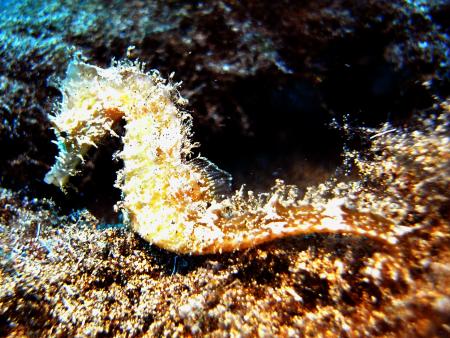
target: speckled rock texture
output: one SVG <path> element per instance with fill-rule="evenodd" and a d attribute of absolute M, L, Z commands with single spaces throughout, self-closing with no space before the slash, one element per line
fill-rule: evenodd
<path fill-rule="evenodd" d="M 449 62 L 449 1 L 213 1 L 201 3 L 186 1 L 1 1 L 0 12 L 0 336 L 283 336 L 377 336 L 442 337 L 450 335 L 450 223 Z M 122 147 L 119 140 L 106 141 L 88 160 L 86 173 L 72 181 L 75 188 L 66 195 L 42 182 L 57 152 L 48 117 L 61 97 L 55 86 L 73 56 L 82 55 L 88 62 L 105 68 L 113 59 L 137 58 L 167 77 L 173 70 L 194 117 L 195 137 L 202 145 L 198 151 L 234 175 L 236 189 L 244 182 L 253 190 L 265 191 L 277 177 L 297 186 L 314 205 L 336 196 L 344 198 L 347 206 L 379 214 L 412 229 L 394 248 L 366 238 L 340 235 L 297 236 L 241 252 L 200 257 L 178 256 L 149 245 L 122 225 L 112 207 L 120 198 L 120 192 L 111 187 L 120 164 L 110 156 Z"/>

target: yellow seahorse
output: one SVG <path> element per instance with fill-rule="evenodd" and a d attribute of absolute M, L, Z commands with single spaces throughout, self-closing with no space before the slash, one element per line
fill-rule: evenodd
<path fill-rule="evenodd" d="M 45 177 L 45 182 L 56 185 L 64 190 L 70 176 L 76 175 L 89 149 L 96 146 L 107 135 L 119 136 L 113 132 L 113 125 L 122 118 L 126 121 L 123 139 L 123 150 L 118 153 L 125 166 L 118 174 L 116 184 L 122 191 L 123 198 L 118 204 L 132 228 L 146 240 L 164 249 L 181 254 L 201 254 L 226 252 L 247 248 L 276 239 L 294 235 L 323 232 L 330 233 L 347 233 L 366 236 L 393 243 L 397 240 L 395 225 L 385 219 L 368 213 L 360 213 L 345 208 L 341 199 L 333 199 L 319 208 L 298 201 L 293 189 L 279 181 L 270 193 L 255 195 L 240 190 L 229 196 L 223 195 L 223 188 L 230 184 L 230 176 L 206 159 L 199 157 L 192 159 L 192 149 L 197 145 L 191 141 L 192 118 L 190 114 L 179 107 L 187 103 L 177 91 L 178 84 L 172 83 L 172 75 L 167 82 L 156 71 L 144 72 L 142 63 L 127 61 L 115 62 L 110 68 L 104 69 L 75 60 L 69 64 L 65 80 L 61 81 L 60 87 L 63 97 L 54 116 L 50 116 L 57 138 L 59 152 L 54 165 Z"/>

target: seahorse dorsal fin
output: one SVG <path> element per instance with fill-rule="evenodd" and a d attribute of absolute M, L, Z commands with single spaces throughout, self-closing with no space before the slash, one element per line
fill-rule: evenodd
<path fill-rule="evenodd" d="M 231 194 L 232 190 L 232 176 L 227 172 L 221 169 L 216 165 L 207 159 L 203 157 L 197 157 L 189 162 L 196 167 L 208 178 L 211 183 L 210 187 L 216 196 L 219 197 L 225 196 Z"/>

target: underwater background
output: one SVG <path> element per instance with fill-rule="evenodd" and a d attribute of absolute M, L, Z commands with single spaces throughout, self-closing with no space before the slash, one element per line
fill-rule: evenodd
<path fill-rule="evenodd" d="M 450 335 L 450 245 L 449 33 L 450 2 L 443 1 L 204 1 L 0 1 L 0 336 L 331 336 L 375 336 L 442 337 Z M 277 178 L 297 187 L 301 199 L 320 209 L 330 198 L 341 197 L 346 206 L 412 229 L 393 247 L 362 236 L 311 233 L 273 242 L 243 251 L 205 256 L 176 255 L 151 245 L 132 232 L 114 208 L 122 192 L 113 185 L 122 163 L 112 157 L 123 146 L 120 138 L 106 139 L 87 156 L 84 173 L 70 179 L 70 188 L 64 193 L 43 181 L 58 152 L 49 116 L 57 110 L 63 96 L 59 84 L 74 57 L 104 69 L 114 60 L 132 59 L 146 63 L 146 70 L 157 69 L 166 78 L 175 71 L 174 81 L 182 81 L 180 92 L 189 102 L 185 109 L 193 115 L 194 139 L 201 144 L 195 151 L 233 175 L 233 187 L 260 192 L 269 191 Z M 116 133 L 123 135 L 124 125 L 117 125 Z"/>

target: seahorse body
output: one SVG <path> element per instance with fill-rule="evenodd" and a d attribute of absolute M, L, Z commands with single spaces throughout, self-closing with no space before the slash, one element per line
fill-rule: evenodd
<path fill-rule="evenodd" d="M 113 130 L 113 124 L 122 118 L 126 121 L 123 148 L 118 154 L 125 166 L 118 174 L 116 184 L 122 191 L 123 200 L 118 205 L 133 229 L 149 242 L 167 250 L 184 254 L 199 254 L 225 252 L 247 248 L 281 237 L 318 232 L 340 233 L 345 232 L 395 242 L 395 226 L 388 221 L 370 214 L 357 213 L 343 208 L 341 200 L 332 200 L 318 210 L 295 200 L 294 196 L 289 196 L 289 188 L 279 182 L 270 194 L 244 197 L 241 189 L 231 196 L 221 196 L 221 189 L 231 181 L 229 175 L 204 158 L 191 158 L 194 144 L 191 140 L 191 115 L 179 108 L 187 102 L 177 93 L 177 85 L 163 80 L 157 71 L 146 73 L 140 63 L 120 62 L 105 70 L 74 59 L 69 65 L 65 79 L 61 83 L 62 101 L 58 107 L 58 112 L 51 119 L 57 138 L 59 152 L 54 165 L 45 177 L 45 181 L 64 189 L 70 176 L 77 175 L 77 169 L 84 161 L 87 151 L 108 135 L 116 136 Z"/>

